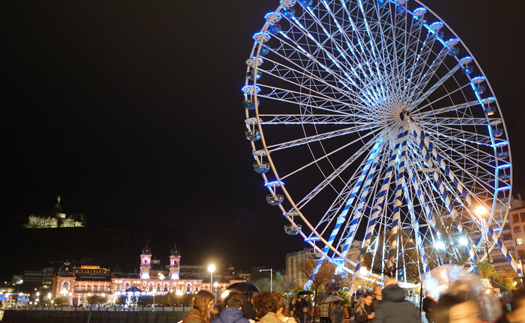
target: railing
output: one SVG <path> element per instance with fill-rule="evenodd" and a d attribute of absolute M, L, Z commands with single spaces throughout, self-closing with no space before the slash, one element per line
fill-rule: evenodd
<path fill-rule="evenodd" d="M 70 306 L 72 307 L 65 306 L 61 307 L 57 306 L 50 307 L 30 306 L 23 306 L 21 307 L 5 308 L 2 310 L 11 310 L 44 311 L 88 311 L 113 312 L 117 311 L 122 312 L 141 311 L 150 312 L 154 311 L 171 312 L 185 312 L 189 311 L 192 307 L 184 306 L 185 307 L 177 306 L 167 306 L 149 307 L 143 306 L 127 307 L 117 307 L 113 306 L 109 307 L 88 306 L 84 307 L 78 306 Z"/>

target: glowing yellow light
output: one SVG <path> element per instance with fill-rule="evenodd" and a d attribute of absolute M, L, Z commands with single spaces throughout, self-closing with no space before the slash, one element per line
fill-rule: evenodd
<path fill-rule="evenodd" d="M 476 214 L 480 216 L 485 215 L 489 213 L 489 210 L 483 206 L 481 205 L 480 205 L 476 207 L 475 212 Z"/>

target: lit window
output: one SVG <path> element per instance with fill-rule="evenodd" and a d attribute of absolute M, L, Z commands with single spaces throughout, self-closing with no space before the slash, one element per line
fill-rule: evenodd
<path fill-rule="evenodd" d="M 524 239 L 522 238 L 517 238 L 516 241 L 516 245 L 523 245 L 524 243 Z"/>

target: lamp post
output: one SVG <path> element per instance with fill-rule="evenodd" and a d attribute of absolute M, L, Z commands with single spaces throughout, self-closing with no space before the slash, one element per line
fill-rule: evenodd
<path fill-rule="evenodd" d="M 210 283 L 210 291 L 212 291 L 213 287 L 212 288 L 213 284 L 213 274 L 216 268 L 215 269 L 215 265 L 212 264 L 208 266 L 208 271 L 209 271 L 211 276 Z"/>
<path fill-rule="evenodd" d="M 217 303 L 217 294 L 218 286 L 218 282 L 216 282 L 212 285 L 216 288 L 214 290 L 215 298 L 215 303 Z"/>
<path fill-rule="evenodd" d="M 273 274 L 274 270 L 270 268 L 271 269 L 260 269 L 260 272 L 267 271 L 271 272 L 270 273 L 270 291 L 273 292 L 273 277 L 272 272 Z M 279 273 L 277 272 L 276 272 L 277 274 Z"/>

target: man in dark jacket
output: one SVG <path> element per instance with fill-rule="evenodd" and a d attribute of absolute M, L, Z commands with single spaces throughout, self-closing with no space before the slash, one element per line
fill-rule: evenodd
<path fill-rule="evenodd" d="M 405 300 L 405 297 L 403 289 L 399 287 L 395 280 L 392 279 L 386 282 L 385 287 L 382 291 L 382 301 L 378 302 L 375 311 L 375 315 L 371 323 L 420 323 L 421 321 L 418 309 L 410 302 Z"/>

